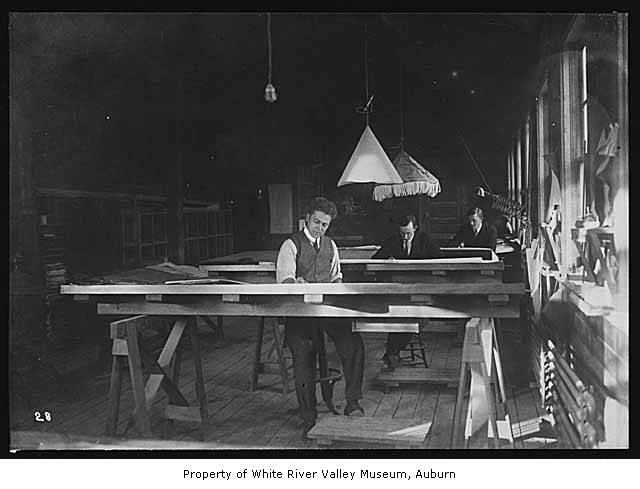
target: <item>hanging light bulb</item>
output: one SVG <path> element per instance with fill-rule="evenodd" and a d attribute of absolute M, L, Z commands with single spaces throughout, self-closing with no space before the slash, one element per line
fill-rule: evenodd
<path fill-rule="evenodd" d="M 277 99 L 277 94 L 274 86 L 270 83 L 269 82 L 265 88 L 265 93 L 264 95 L 265 101 L 272 103 L 276 101 Z"/>
<path fill-rule="evenodd" d="M 272 57 L 271 34 L 271 20 L 270 13 L 267 13 L 267 26 L 268 48 L 268 83 L 265 88 L 264 98 L 266 102 L 273 103 L 277 100 L 277 95 L 276 90 L 272 83 Z"/>

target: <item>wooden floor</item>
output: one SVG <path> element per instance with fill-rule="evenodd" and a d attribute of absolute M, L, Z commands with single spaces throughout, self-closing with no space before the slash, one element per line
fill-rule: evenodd
<path fill-rule="evenodd" d="M 257 319 L 227 319 L 224 326 L 225 338 L 220 338 L 205 324 L 199 324 L 205 385 L 208 399 L 208 427 L 204 433 L 197 425 L 176 421 L 171 432 L 166 437 L 165 424 L 158 414 L 166 403 L 166 396 L 160 395 L 153 405 L 152 429 L 159 446 L 165 447 L 171 439 L 181 448 L 187 442 L 205 442 L 224 447 L 289 449 L 294 448 L 318 448 L 313 441 L 302 441 L 295 392 L 283 396 L 278 376 L 261 376 L 260 387 L 256 392 L 249 392 L 250 368 L 257 328 Z M 30 432 L 32 440 L 40 432 L 46 432 L 48 439 L 57 434 L 68 440 L 73 436 L 89 439 L 103 435 L 106 421 L 106 396 L 109 384 L 108 330 L 104 332 L 104 344 L 79 345 L 49 363 L 62 373 L 62 384 L 42 375 L 40 379 L 22 384 L 13 382 L 11 389 L 11 432 Z M 445 449 L 449 447 L 457 389 L 443 385 L 408 385 L 387 390 L 373 381 L 381 366 L 385 334 L 364 334 L 366 357 L 362 406 L 367 416 L 415 420 L 416 424 L 432 423 L 424 445 L 428 449 Z M 531 430 L 541 416 L 539 392 L 529 385 L 526 363 L 527 356 L 516 328 L 505 327 L 501 336 L 504 369 L 508 391 L 508 404 L 513 425 L 526 435 L 516 440 L 515 447 L 529 449 L 552 448 L 557 445 L 549 432 L 544 436 Z M 435 368 L 456 368 L 460 365 L 461 347 L 455 333 L 424 333 L 430 365 Z M 189 348 L 185 348 L 180 387 L 188 400 L 195 401 L 194 371 Z M 132 404 L 131 391 L 126 383 L 122 395 L 122 409 L 129 414 Z M 333 397 L 339 409 L 344 407 L 344 382 L 338 382 Z M 344 443 L 337 442 L 331 448 L 386 448 L 380 445 Z M 125 434 L 127 416 L 121 416 L 119 434 L 128 439 L 136 437 L 132 430 Z M 333 346 L 329 341 L 327 346 L 330 365 L 339 365 Z M 35 418 L 35 411 L 50 413 L 51 421 L 37 422 Z M 150 335 L 146 341 L 157 347 L 161 346 L 161 337 Z M 320 403 L 318 407 L 320 416 L 334 416 Z"/>

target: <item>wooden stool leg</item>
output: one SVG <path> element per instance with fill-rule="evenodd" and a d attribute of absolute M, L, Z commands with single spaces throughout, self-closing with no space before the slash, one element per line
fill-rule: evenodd
<path fill-rule="evenodd" d="M 283 387 L 283 395 L 288 395 L 289 391 L 289 379 L 286 362 L 283 349 L 283 338 L 280 330 L 280 326 L 279 321 L 275 321 L 273 328 L 274 344 L 281 376 Z"/>
<path fill-rule="evenodd" d="M 250 391 L 256 391 L 258 384 L 258 378 L 261 367 L 261 356 L 264 332 L 265 322 L 265 318 L 261 317 L 259 323 L 256 342 L 254 354 L 254 358 L 250 383 Z"/>
<path fill-rule="evenodd" d="M 141 359 L 137 334 L 137 328 L 135 324 L 127 324 L 126 329 L 127 345 L 129 366 L 134 402 L 134 417 L 142 436 L 151 437 L 150 423 L 147 406 Z"/>
<path fill-rule="evenodd" d="M 428 368 L 428 362 L 426 356 L 426 348 L 424 343 L 422 339 L 421 333 L 418 333 L 418 338 L 420 349 L 421 355 L 425 368 Z"/>
<path fill-rule="evenodd" d="M 114 354 L 112 360 L 112 368 L 110 380 L 110 386 L 108 396 L 108 414 L 105 432 L 107 436 L 111 436 L 116 435 L 119 408 L 120 404 L 121 384 L 124 358 L 122 356 Z"/>
<path fill-rule="evenodd" d="M 196 391 L 200 408 L 201 422 L 201 429 L 203 436 L 206 431 L 206 427 L 208 418 L 208 412 L 206 392 L 204 386 L 200 348 L 198 335 L 195 320 L 192 318 L 188 320 L 188 326 L 193 354 L 196 377 Z"/>

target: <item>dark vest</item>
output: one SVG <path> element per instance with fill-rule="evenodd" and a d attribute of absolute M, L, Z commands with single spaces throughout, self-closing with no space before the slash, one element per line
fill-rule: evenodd
<path fill-rule="evenodd" d="M 297 248 L 296 263 L 296 278 L 300 277 L 304 278 L 307 282 L 314 283 L 322 282 L 326 283 L 331 282 L 330 272 L 331 270 L 331 263 L 334 252 L 331 239 L 323 236 L 320 240 L 320 247 L 317 253 L 303 230 L 293 234 L 290 238 Z"/>

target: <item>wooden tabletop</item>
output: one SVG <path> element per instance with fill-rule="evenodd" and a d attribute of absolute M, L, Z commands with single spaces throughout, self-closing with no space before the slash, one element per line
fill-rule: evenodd
<path fill-rule="evenodd" d="M 227 295 L 233 294 L 250 296 L 269 295 L 417 295 L 423 294 L 436 295 L 465 295 L 524 294 L 524 283 L 496 283 L 489 287 L 482 283 L 307 283 L 303 284 L 175 284 L 168 285 L 136 284 L 61 285 L 61 294 L 74 295 Z"/>

